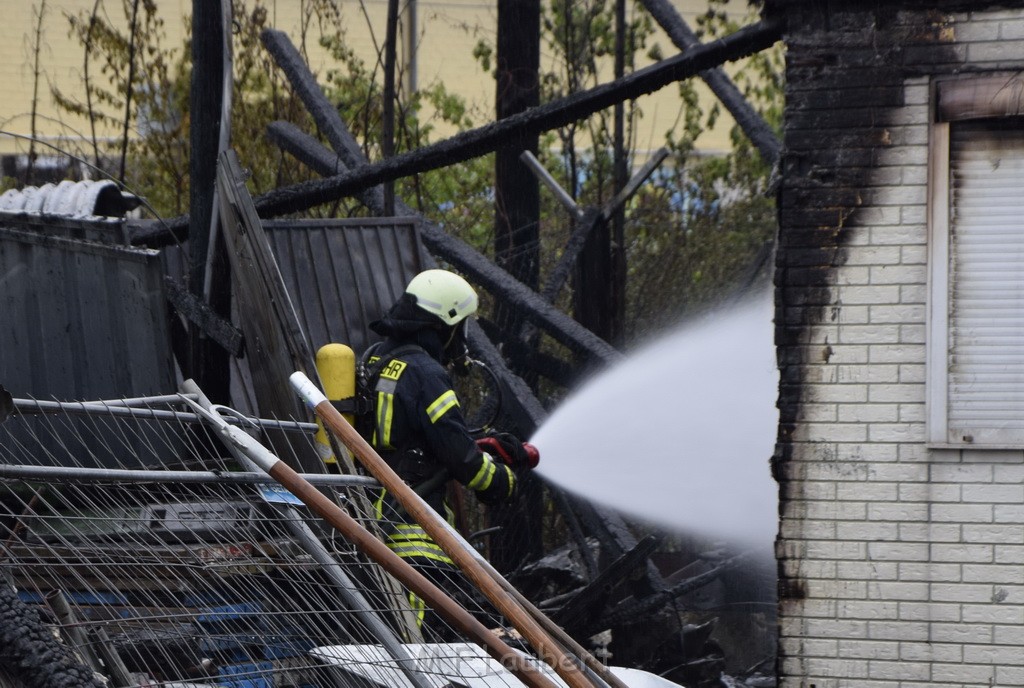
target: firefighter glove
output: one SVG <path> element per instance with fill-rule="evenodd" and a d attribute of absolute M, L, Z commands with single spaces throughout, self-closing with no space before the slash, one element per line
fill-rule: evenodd
<path fill-rule="evenodd" d="M 531 469 L 536 467 L 539 461 L 538 451 L 532 445 L 523 442 L 510 433 L 493 433 L 475 441 L 481 450 L 501 459 L 507 465 L 514 469 Z"/>

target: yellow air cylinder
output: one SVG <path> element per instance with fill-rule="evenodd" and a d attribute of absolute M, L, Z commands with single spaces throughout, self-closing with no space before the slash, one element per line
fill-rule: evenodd
<path fill-rule="evenodd" d="M 316 365 L 325 395 L 329 400 L 334 401 L 353 397 L 356 389 L 356 359 L 354 351 L 348 346 L 340 343 L 330 343 L 320 348 L 316 355 Z M 333 453 L 329 439 L 319 417 L 317 423 L 319 427 L 316 437 L 319 452 L 325 463 L 336 464 L 337 460 Z M 345 419 L 351 424 L 355 421 L 352 414 L 344 414 Z"/>

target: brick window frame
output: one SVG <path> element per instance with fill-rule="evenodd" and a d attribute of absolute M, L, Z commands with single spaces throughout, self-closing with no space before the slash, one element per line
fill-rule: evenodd
<path fill-rule="evenodd" d="M 1017 192 L 1004 183 L 1017 173 L 1024 180 L 1024 74 L 975 75 L 936 81 L 933 85 L 933 116 L 929 131 L 928 232 L 928 313 L 926 355 L 927 442 L 935 447 L 1008 449 L 1024 449 L 1024 181 Z M 1021 284 L 1019 296 L 1012 285 Z"/>

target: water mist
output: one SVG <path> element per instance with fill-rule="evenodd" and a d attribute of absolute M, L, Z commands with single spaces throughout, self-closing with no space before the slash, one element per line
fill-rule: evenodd
<path fill-rule="evenodd" d="M 776 441 L 778 378 L 773 337 L 771 290 L 764 294 L 697 320 L 630 354 L 624 361 L 594 378 L 564 401 L 530 440 L 541 450 L 540 474 L 570 492 L 656 524 L 745 546 L 763 547 L 773 542 L 777 528 L 777 489 L 768 465 Z"/>

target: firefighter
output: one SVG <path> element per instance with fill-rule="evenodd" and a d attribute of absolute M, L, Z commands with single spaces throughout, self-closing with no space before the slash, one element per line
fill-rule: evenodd
<path fill-rule="evenodd" d="M 464 363 L 467 354 L 466 329 L 468 318 L 477 311 L 478 295 L 463 277 L 435 268 L 416 275 L 386 315 L 369 326 L 385 340 L 372 349 L 369 363 L 376 379 L 370 381 L 374 394 L 374 419 L 370 443 L 404 481 L 416 490 L 432 508 L 452 522 L 453 515 L 444 498 L 449 477 L 470 489 L 487 505 L 511 501 L 516 491 L 516 475 L 510 463 L 528 463 L 522 444 L 506 435 L 497 448 L 505 461 L 482 450 L 469 432 L 452 385 L 449 369 Z M 464 582 L 448 556 L 385 490 L 375 502 L 389 548 L 412 564 L 441 587 L 466 596 Z M 426 635 L 433 640 L 451 640 L 418 600 L 411 596 Z"/>

